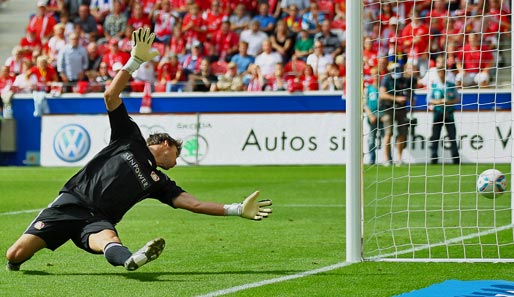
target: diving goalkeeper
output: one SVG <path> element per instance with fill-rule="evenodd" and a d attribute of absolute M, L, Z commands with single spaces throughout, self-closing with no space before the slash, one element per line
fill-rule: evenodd
<path fill-rule="evenodd" d="M 137 203 L 147 198 L 154 198 L 174 208 L 184 209 L 196 213 L 221 216 L 240 216 L 248 219 L 259 220 L 266 217 L 271 213 L 270 200 L 255 201 L 260 192 L 254 192 L 241 203 L 227 204 L 201 201 L 185 191 L 156 167 L 167 170 L 174 167 L 181 151 L 181 141 L 176 140 L 166 133 L 151 134 L 145 142 L 139 128 L 129 116 L 120 95 L 132 74 L 141 64 L 154 58 L 158 54 L 150 49 L 155 36 L 147 29 L 139 29 L 133 32 L 133 47 L 130 58 L 105 92 L 104 97 L 111 129 L 110 143 L 66 183 L 55 200 L 37 216 L 24 233 L 7 251 L 7 270 L 15 271 L 38 251 L 44 248 L 55 250 L 66 242 L 71 239 L 76 246 L 92 254 L 103 254 L 108 262 L 115 266 L 123 266 L 130 272 L 159 257 L 166 243 L 162 238 L 153 239 L 133 254 L 122 244 L 115 226 L 122 219 L 123 215 Z"/>

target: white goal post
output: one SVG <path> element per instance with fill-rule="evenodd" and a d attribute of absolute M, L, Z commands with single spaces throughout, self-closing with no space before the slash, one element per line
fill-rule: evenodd
<path fill-rule="evenodd" d="M 408 108 L 409 120 L 404 154 L 399 154 L 395 139 L 398 132 L 395 125 L 389 162 L 384 140 L 388 127 L 380 125 L 377 129 L 375 162 L 370 165 L 370 149 L 368 141 L 372 127 L 368 125 L 367 116 L 363 110 L 366 94 L 362 85 L 369 81 L 364 75 L 363 60 L 364 37 L 373 42 L 380 42 L 384 28 L 378 18 L 367 24 L 368 6 L 378 5 L 380 12 L 383 5 L 391 4 L 399 22 L 399 31 L 413 20 L 403 12 L 405 1 L 398 0 L 346 1 L 346 62 L 347 70 L 345 99 L 346 103 L 348 142 L 346 174 L 346 262 L 377 261 L 488 262 L 514 262 L 514 199 L 511 191 L 514 180 L 514 151 L 513 138 L 514 116 L 512 99 L 500 96 L 510 92 L 514 83 L 514 75 L 511 70 L 514 44 L 511 30 L 491 32 L 488 26 L 491 19 L 489 0 L 484 0 L 484 6 L 466 14 L 467 6 L 448 12 L 443 33 L 433 30 L 432 25 L 436 22 L 427 15 L 423 15 L 429 28 L 428 34 L 451 34 L 455 21 L 464 22 L 464 31 L 455 51 L 465 52 L 464 45 L 477 33 L 482 51 L 490 50 L 494 57 L 486 83 L 468 86 L 459 67 L 469 61 L 469 56 L 456 54 L 457 60 L 454 74 L 462 74 L 455 79 L 451 72 L 449 54 L 456 42 L 450 44 L 448 36 L 438 50 L 430 47 L 425 54 L 428 59 L 423 76 L 419 75 L 421 64 L 412 64 L 413 59 L 407 55 L 401 66 L 413 65 L 419 76 L 419 83 L 412 87 L 416 101 Z M 452 108 L 444 107 L 435 110 L 443 113 L 444 123 L 454 121 L 456 134 L 455 141 L 461 156 L 456 159 L 445 124 L 443 125 L 440 139 L 433 138 L 436 119 L 434 112 L 434 89 L 439 86 L 433 77 L 441 73 L 447 81 L 456 85 L 444 83 L 444 101 L 453 95 L 447 90 L 454 89 L 458 103 L 446 103 Z M 476 179 L 481 172 L 492 167 L 503 172 L 508 178 L 507 192 L 493 199 L 485 198 L 476 191 Z M 510 24 L 514 24 L 507 0 L 499 0 L 501 12 L 495 11 L 500 18 L 508 19 Z M 444 73 L 437 70 L 437 56 L 444 56 Z M 388 89 L 382 83 L 387 74 L 379 75 L 378 93 Z M 400 63 L 394 59 L 387 64 L 389 73 Z M 432 3 L 425 12 L 431 12 L 436 1 L 427 1 Z M 401 114 L 392 106 L 394 119 Z M 367 36 L 365 28 L 373 28 L 373 34 Z M 391 90 L 395 101 L 401 95 Z M 378 112 L 382 117 L 386 112 L 381 107 Z M 413 47 L 405 46 L 407 51 L 413 52 Z M 433 146 L 439 154 L 434 158 Z M 410 119 L 417 118 L 417 125 Z M 480 64 L 485 55 L 480 55 Z M 390 42 L 399 42 L 397 38 Z"/>

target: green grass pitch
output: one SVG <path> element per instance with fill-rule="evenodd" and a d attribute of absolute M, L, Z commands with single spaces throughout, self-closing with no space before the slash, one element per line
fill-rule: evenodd
<path fill-rule="evenodd" d="M 0 269 L 0 296 L 199 296 L 234 287 L 298 274 L 343 262 L 345 257 L 345 166 L 270 166 L 240 167 L 224 166 L 220 167 L 179 167 L 169 171 L 169 176 L 185 189 L 201 199 L 230 203 L 239 201 L 255 190 L 261 190 L 261 197 L 273 199 L 273 215 L 260 223 L 233 217 L 211 217 L 172 209 L 153 200 L 146 200 L 132 209 L 117 227 L 122 240 L 130 249 L 135 250 L 154 237 L 164 237 L 168 244 L 159 259 L 134 272 L 110 266 L 101 255 L 91 255 L 77 248 L 70 241 L 55 252 L 43 250 L 22 266 L 22 271 L 13 273 Z M 390 296 L 421 288 L 450 279 L 470 280 L 489 279 L 514 280 L 511 264 L 475 263 L 410 263 L 364 262 L 325 272 L 239 291 L 227 296 Z M 14 242 L 36 215 L 38 210 L 49 204 L 67 179 L 76 172 L 77 168 L 0 167 L 0 249 L 4 254 L 9 245 Z M 441 171 L 443 166 L 403 166 L 404 174 L 413 177 L 431 174 L 425 170 Z M 371 189 L 366 184 L 365 192 L 379 193 L 385 197 L 391 194 L 390 183 Z M 406 190 L 407 184 L 399 180 L 393 180 L 396 196 Z M 378 175 L 373 167 L 366 167 L 365 176 L 367 181 Z M 391 175 L 382 167 L 378 173 L 380 180 L 386 180 Z M 473 173 L 477 169 L 463 166 Z M 391 201 L 385 198 L 384 202 L 390 207 Z M 411 179 L 411 187 L 418 183 Z M 425 190 L 413 188 L 419 193 Z"/>

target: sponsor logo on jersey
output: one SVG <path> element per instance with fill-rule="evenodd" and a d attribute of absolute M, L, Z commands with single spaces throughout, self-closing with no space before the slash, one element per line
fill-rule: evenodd
<path fill-rule="evenodd" d="M 122 156 L 132 170 L 134 174 L 140 183 L 143 189 L 149 188 L 150 184 L 147 178 L 142 171 L 141 165 L 139 163 L 134 157 L 134 155 L 130 152 L 124 152 Z"/>
<path fill-rule="evenodd" d="M 35 229 L 40 230 L 46 225 L 41 221 L 37 221 L 39 222 L 34 223 L 34 225 L 33 225 Z"/>
<path fill-rule="evenodd" d="M 85 157 L 88 153 L 90 149 L 91 143 L 89 134 L 85 128 L 77 124 L 69 124 L 64 126 L 55 134 L 53 143 L 54 153 L 63 161 L 71 163 L 79 161 Z"/>
<path fill-rule="evenodd" d="M 156 172 L 152 171 L 151 174 L 151 178 L 156 182 L 158 182 L 160 179 Z"/>

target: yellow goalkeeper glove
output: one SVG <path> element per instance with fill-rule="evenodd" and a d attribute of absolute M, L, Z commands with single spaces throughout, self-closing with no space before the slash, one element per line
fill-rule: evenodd
<path fill-rule="evenodd" d="M 152 48 L 152 44 L 155 38 L 155 34 L 150 32 L 150 28 L 140 28 L 137 30 L 135 30 L 132 34 L 133 47 L 131 51 L 131 57 L 125 65 L 124 65 L 123 69 L 127 71 L 132 74 L 136 70 L 139 68 L 142 63 L 150 61 L 158 55 L 158 51 Z"/>
<path fill-rule="evenodd" d="M 250 195 L 241 203 L 237 203 L 229 205 L 225 205 L 225 211 L 226 215 L 236 215 L 240 216 L 244 218 L 255 220 L 260 220 L 269 216 L 272 212 L 272 208 L 263 208 L 266 206 L 272 206 L 272 200 L 264 200 L 256 201 L 256 197 L 257 198 L 261 192 L 257 191 Z"/>

